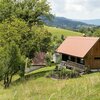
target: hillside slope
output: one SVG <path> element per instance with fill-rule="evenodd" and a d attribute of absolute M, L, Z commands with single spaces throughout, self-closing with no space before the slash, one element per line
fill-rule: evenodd
<path fill-rule="evenodd" d="M 26 74 L 26 80 L 18 80 L 18 79 L 12 83 L 12 85 L 9 89 L 3 90 L 5 89 L 1 86 L 2 84 L 0 83 L 0 100 L 100 100 L 100 73 L 94 73 L 82 76 L 82 77 L 66 80 L 59 80 L 47 78 L 45 76 L 49 71 L 54 69 L 54 67 L 46 67 L 44 68 L 43 68 L 28 74 L 27 76 Z"/>
<path fill-rule="evenodd" d="M 44 23 L 45 21 L 46 25 L 50 26 L 57 27 L 61 28 L 74 30 L 79 29 L 79 28 L 84 26 L 85 27 L 92 26 L 90 25 L 79 21 L 71 20 L 73 19 L 69 19 L 62 17 L 55 17 L 51 20 L 53 21 L 46 20 L 45 18 Z"/>
<path fill-rule="evenodd" d="M 59 28 L 54 27 L 50 27 L 46 26 L 45 27 L 48 31 L 52 33 L 53 36 L 56 36 L 60 38 L 62 36 L 60 35 L 69 36 L 81 36 L 82 34 L 78 32 L 67 30 Z"/>

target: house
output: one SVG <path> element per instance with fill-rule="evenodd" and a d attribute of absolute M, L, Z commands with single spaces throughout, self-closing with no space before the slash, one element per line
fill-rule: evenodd
<path fill-rule="evenodd" d="M 35 54 L 35 56 L 32 60 L 32 65 L 37 66 L 45 66 L 46 64 L 45 63 L 45 59 L 46 53 L 42 52 L 39 52 Z"/>
<path fill-rule="evenodd" d="M 91 70 L 95 70 L 100 69 L 100 38 L 98 37 L 67 37 L 64 41 L 58 48 L 56 51 L 56 52 L 61 54 L 62 56 L 62 61 L 63 65 L 65 65 L 70 68 L 82 69 L 86 69 L 86 68 Z"/>
<path fill-rule="evenodd" d="M 38 52 L 35 54 L 35 57 L 32 59 L 32 64 L 31 64 L 31 67 L 27 67 L 27 63 L 26 64 L 25 72 L 28 73 L 33 71 L 45 67 L 46 64 L 45 62 L 45 56 L 46 56 L 46 53 L 43 52 Z M 27 62 L 27 61 L 26 62 Z"/>

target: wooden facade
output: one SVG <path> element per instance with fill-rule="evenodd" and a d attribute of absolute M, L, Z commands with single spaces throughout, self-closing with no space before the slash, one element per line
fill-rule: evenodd
<path fill-rule="evenodd" d="M 100 38 L 89 51 L 87 54 L 84 58 L 85 62 L 85 66 L 91 69 L 100 69 Z"/>

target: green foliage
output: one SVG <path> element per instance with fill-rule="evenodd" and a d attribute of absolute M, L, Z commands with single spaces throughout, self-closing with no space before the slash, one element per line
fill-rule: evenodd
<path fill-rule="evenodd" d="M 98 72 L 85 75 L 82 76 L 82 77 L 71 79 L 65 80 L 67 79 L 60 80 L 49 78 L 45 78 L 44 75 L 54 70 L 54 66 L 50 67 L 48 67 L 42 68 L 40 69 L 27 74 L 26 76 L 26 80 L 20 80 L 18 76 L 17 75 L 13 77 L 13 81 L 12 86 L 8 89 L 4 90 L 2 87 L 1 82 L 0 83 L 0 99 L 3 100 L 30 100 L 34 98 L 34 100 L 49 100 L 49 97 L 52 100 L 67 100 L 65 99 L 72 100 L 99 100 L 100 98 L 100 73 Z"/>
<path fill-rule="evenodd" d="M 50 49 L 51 38 L 51 34 L 46 30 L 42 27 L 33 26 L 31 32 L 25 21 L 22 20 L 14 17 L 11 17 L 10 20 L 8 19 L 4 21 L 4 22 L 0 24 L 0 43 L 3 45 L 5 45 L 5 43 L 9 43 L 13 41 L 19 46 L 21 53 L 22 54 L 29 57 L 31 52 L 35 53 L 37 50 L 37 52 L 41 51 L 46 52 Z"/>
<path fill-rule="evenodd" d="M 100 28 L 97 28 L 94 33 L 93 35 L 99 37 L 100 37 Z"/>
<path fill-rule="evenodd" d="M 24 0 L 20 1 L 12 0 L 1 0 L 0 3 L 1 7 L 0 12 L 0 16 L 2 24 L 0 24 L 0 38 L 1 42 L 5 42 L 4 45 L 6 42 L 10 42 L 12 41 L 16 42 L 17 46 L 18 44 L 22 54 L 28 56 L 33 55 L 35 54 L 31 54 L 31 52 L 40 51 L 48 52 L 46 51 L 49 49 L 49 45 L 51 34 L 46 30 L 41 27 L 37 26 L 43 24 L 42 19 L 42 17 L 45 17 L 50 18 L 50 7 L 47 1 L 48 0 Z M 40 36 L 41 34 L 41 38 Z M 6 13 L 7 12 L 9 13 Z"/>
<path fill-rule="evenodd" d="M 67 67 L 64 67 L 60 69 L 60 75 L 58 76 L 62 77 L 63 75 L 65 78 L 70 71 L 67 69 L 65 68 Z"/>
<path fill-rule="evenodd" d="M 22 79 L 23 76 L 24 78 L 25 72 L 25 66 L 26 60 L 25 62 L 26 58 L 27 57 L 20 55 L 20 63 L 21 61 L 20 65 L 20 69 L 18 73 Z"/>
<path fill-rule="evenodd" d="M 45 17 L 49 18 L 50 16 L 50 7 L 47 2 L 47 0 L 24 0 L 20 2 L 20 0 L 16 5 L 16 11 L 15 12 L 17 16 L 18 17 L 24 19 L 27 23 L 28 21 L 29 26 L 33 25 L 32 24 L 32 23 L 40 25 L 41 24 L 43 24 L 41 18 L 41 17 Z"/>
<path fill-rule="evenodd" d="M 6 19 L 12 16 L 13 15 L 15 10 L 14 9 L 14 5 L 13 1 L 15 0 L 0 0 L 0 22 L 1 22 Z"/>
<path fill-rule="evenodd" d="M 33 37 L 31 32 L 29 32 L 29 29 L 26 23 L 20 19 L 14 18 L 16 17 L 11 17 L 10 20 L 8 19 L 4 21 L 4 22 L 0 24 L 0 42 L 4 45 L 6 44 L 4 43 L 9 43 L 13 41 L 14 42 L 18 45 L 20 49 L 22 54 L 27 55 L 27 52 L 30 52 L 27 50 L 31 48 L 28 47 L 32 47 L 29 45 L 32 45 Z"/>
<path fill-rule="evenodd" d="M 65 67 L 59 68 L 58 69 L 56 65 L 56 69 L 53 71 L 49 72 L 46 76 L 48 77 L 52 77 L 57 79 L 61 79 L 72 78 L 76 78 L 80 76 L 79 72 L 78 72 L 74 70 L 70 70 Z"/>
<path fill-rule="evenodd" d="M 63 67 L 59 69 L 61 71 L 58 71 L 59 77 L 62 78 L 67 78 L 65 77 L 70 78 L 75 78 L 80 76 L 79 72 L 78 72 L 74 70 L 69 70 L 65 67 Z"/>
<path fill-rule="evenodd" d="M 9 44 L 7 44 L 3 47 L 0 48 L 0 66 L 1 64 L 0 68 L 1 70 L 0 71 L 2 78 L 3 76 L 4 84 L 5 88 L 9 87 L 9 85 L 11 82 L 13 75 L 14 75 L 19 71 L 21 67 L 24 67 L 22 65 L 23 61 L 21 60 L 21 56 L 20 51 L 17 45 L 13 42 Z"/>
<path fill-rule="evenodd" d="M 25 59 L 26 57 L 30 58 L 34 57 L 35 52 L 45 52 L 45 53 L 50 50 L 51 46 L 51 33 L 47 31 L 47 30 L 42 27 L 43 23 L 42 18 L 51 18 L 50 7 L 47 1 L 47 0 L 7 0 L 0 0 L 0 79 L 4 78 L 4 83 L 5 87 L 8 87 L 11 82 L 12 78 L 12 76 L 16 74 L 17 73 L 19 73 L 20 76 L 23 77 L 25 73 Z"/>
<path fill-rule="evenodd" d="M 36 50 L 39 51 L 46 52 L 50 50 L 50 45 L 52 41 L 51 40 L 51 36 L 52 36 L 50 32 L 48 32 L 44 27 L 40 27 L 34 26 L 31 28 L 33 29 L 31 30 L 35 32 L 34 36 L 34 40 L 33 44 L 35 48 L 36 46 Z"/>
<path fill-rule="evenodd" d="M 5 47 L 5 43 L 7 45 L 7 49 L 5 50 L 8 50 L 7 52 L 4 50 L 1 50 L 1 69 L 5 70 L 7 71 L 9 66 L 8 62 L 9 63 L 14 65 L 11 67 L 11 71 L 15 74 L 14 72 L 19 70 L 20 69 L 19 74 L 22 78 L 24 76 L 25 72 L 25 63 L 24 59 L 25 59 L 26 56 L 30 58 L 30 52 L 33 58 L 34 57 L 34 53 L 40 51 L 45 52 L 49 51 L 51 42 L 51 34 L 46 30 L 42 27 L 33 26 L 31 30 L 30 32 L 30 30 L 26 23 L 26 22 L 21 19 L 15 18 L 16 17 L 11 17 L 7 19 L 0 24 L 0 47 L 3 48 Z M 13 74 L 10 72 L 8 73 L 8 71 L 4 79 L 5 80 L 7 80 L 3 83 L 5 83 L 5 87 L 8 87 L 10 83 L 11 77 L 12 79 Z M 1 74 L 0 76 L 4 76 L 6 72 L 5 72 L 1 70 Z M 9 45 L 13 43 L 16 46 L 14 47 L 11 45 Z M 19 65 L 19 61 L 21 62 L 20 66 L 17 65 Z M 12 58 L 8 57 L 11 55 L 12 55 Z M 23 54 L 25 57 L 22 57 Z M 7 59 L 2 59 L 2 58 L 6 58 Z M 9 74 L 10 73 L 10 77 L 9 79 Z M 17 60 L 17 56 L 19 57 Z M 21 51 L 20 52 L 20 53 L 17 52 Z M 9 58 L 10 59 L 10 63 L 9 60 Z M 15 64 L 12 63 L 15 62 Z M 3 67 L 6 66 L 8 67 Z M 3 69 L 6 68 L 7 68 L 7 69 Z M 19 68 L 19 69 L 15 69 L 18 68 Z M 9 54 L 10 53 L 12 54 Z M 3 54 L 5 55 L 2 55 Z M 5 57 L 2 57 L 3 56 Z"/>
<path fill-rule="evenodd" d="M 81 27 L 79 30 L 79 32 L 83 33 L 87 36 L 95 36 L 100 37 L 100 27 L 99 26 L 97 27 L 91 27 L 89 28 L 85 27 Z"/>
<path fill-rule="evenodd" d="M 6 19 L 11 17 L 12 16 L 17 16 L 15 17 L 20 18 L 27 22 L 27 25 L 28 23 L 29 27 L 32 27 L 32 24 L 34 24 L 38 25 L 43 24 L 42 17 L 45 17 L 49 19 L 51 14 L 50 11 L 51 9 L 47 1 L 48 0 L 20 0 L 22 1 L 18 0 L 19 1 L 15 0 L 0 0 L 0 21 L 2 21 Z"/>
<path fill-rule="evenodd" d="M 65 38 L 63 34 L 61 36 L 61 40 L 65 40 Z"/>
<path fill-rule="evenodd" d="M 46 55 L 45 60 L 46 60 L 46 64 L 47 66 L 51 66 L 52 64 L 52 60 L 51 62 L 52 58 L 52 55 L 49 51 Z"/>
<path fill-rule="evenodd" d="M 80 32 L 87 36 L 93 36 L 94 30 L 94 28 L 92 27 L 88 28 L 90 27 L 82 27 L 79 29 L 79 33 Z"/>

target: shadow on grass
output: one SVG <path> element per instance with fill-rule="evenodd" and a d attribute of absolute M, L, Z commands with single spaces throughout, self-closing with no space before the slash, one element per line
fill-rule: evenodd
<path fill-rule="evenodd" d="M 20 83 L 24 83 L 26 81 L 30 80 L 34 80 L 38 78 L 44 77 L 46 74 L 47 73 L 51 71 L 52 70 L 48 70 L 39 72 L 35 73 L 32 73 L 27 75 L 26 74 L 24 78 L 20 78 L 13 82 L 12 85 L 15 85 Z"/>

